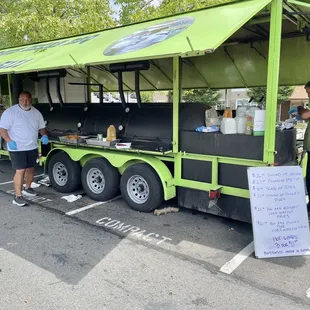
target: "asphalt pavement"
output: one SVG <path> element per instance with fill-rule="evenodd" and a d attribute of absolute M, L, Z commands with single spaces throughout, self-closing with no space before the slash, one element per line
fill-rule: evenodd
<path fill-rule="evenodd" d="M 0 309 L 164 309 L 310 309 L 310 256 L 263 259 L 256 259 L 254 255 L 252 225 L 180 208 L 177 213 L 156 216 L 152 213 L 141 213 L 131 210 L 119 196 L 107 203 L 98 203 L 88 198 L 81 190 L 74 193 L 83 196 L 79 200 L 70 203 L 63 199 L 64 194 L 58 193 L 50 187 L 39 186 L 36 190 L 40 196 L 31 201 L 29 207 L 22 208 L 12 205 L 13 191 L 12 177 L 13 173 L 9 161 L 0 161 L 0 276 Z M 36 181 L 42 178 L 43 171 L 38 168 Z M 176 206 L 173 200 L 162 207 Z"/>

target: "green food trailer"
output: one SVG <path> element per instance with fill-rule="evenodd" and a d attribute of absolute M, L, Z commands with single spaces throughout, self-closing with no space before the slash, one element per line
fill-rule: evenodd
<path fill-rule="evenodd" d="M 295 129 L 281 130 L 276 128 L 278 85 L 302 85 L 310 79 L 309 44 L 310 1 L 280 0 L 248 0 L 209 8 L 145 22 L 62 39 L 0 50 L 0 74 L 1 95 L 10 94 L 11 104 L 17 103 L 18 94 L 23 90 L 31 92 L 37 109 L 43 114 L 51 141 L 47 146 L 39 144 L 40 164 L 46 166 L 53 188 L 60 192 L 72 192 L 82 185 L 88 196 L 99 201 L 109 200 L 120 192 L 130 207 L 141 212 L 150 212 L 167 200 L 176 199 L 179 206 L 251 223 L 251 217 L 247 173 L 247 167 L 298 164 L 296 153 L 296 133 Z M 267 86 L 265 129 L 263 136 L 197 132 L 196 128 L 205 124 L 206 104 L 181 102 L 181 90 L 206 88 L 215 89 L 243 88 Z M 172 90 L 173 98 L 172 103 L 146 103 L 141 100 L 140 91 L 165 91 Z M 116 127 L 117 141 L 90 142 L 99 134 L 105 136 L 110 125 Z M 120 103 L 104 103 L 104 93 L 116 91 L 120 94 Z M 127 102 L 124 93 L 130 91 L 136 94 L 137 102 Z M 99 103 L 91 103 L 91 94 L 94 90 L 99 93 Z M 0 155 L 8 155 L 5 142 L 1 140 Z"/>

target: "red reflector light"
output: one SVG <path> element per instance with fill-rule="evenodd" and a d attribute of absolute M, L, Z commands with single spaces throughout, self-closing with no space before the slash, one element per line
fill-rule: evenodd
<path fill-rule="evenodd" d="M 211 190 L 209 193 L 209 198 L 212 199 L 216 199 L 220 198 L 220 190 Z"/>

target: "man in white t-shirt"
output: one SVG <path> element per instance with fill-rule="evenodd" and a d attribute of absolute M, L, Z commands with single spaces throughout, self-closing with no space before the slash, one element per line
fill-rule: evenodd
<path fill-rule="evenodd" d="M 0 120 L 0 134 L 7 143 L 10 154 L 12 166 L 16 172 L 14 178 L 14 184 L 16 195 L 12 203 L 21 206 L 28 205 L 27 204 L 22 195 L 32 197 L 37 195 L 35 191 L 30 187 L 34 176 L 35 165 L 38 158 L 38 131 L 42 136 L 41 140 L 42 144 L 48 144 L 48 138 L 44 120 L 42 114 L 32 106 L 32 95 L 28 92 L 22 92 L 19 97 L 19 104 L 17 104 L 4 111 Z M 23 188 L 24 177 L 26 181 L 26 187 Z"/>

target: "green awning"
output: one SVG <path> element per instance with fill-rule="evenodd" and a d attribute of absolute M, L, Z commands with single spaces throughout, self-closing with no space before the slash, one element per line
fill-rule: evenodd
<path fill-rule="evenodd" d="M 147 59 L 161 59 L 179 55 L 184 58 L 197 56 L 212 52 L 216 49 L 249 20 L 271 2 L 271 0 L 251 0 L 232 4 L 220 6 L 185 14 L 107 30 L 96 33 L 15 48 L 0 50 L 0 74 L 29 72 L 61 68 L 85 67 L 87 65 L 116 63 Z"/>
<path fill-rule="evenodd" d="M 295 5 L 299 7 L 306 7 L 310 8 L 310 1 L 308 0 L 287 0 L 287 2 Z"/>

